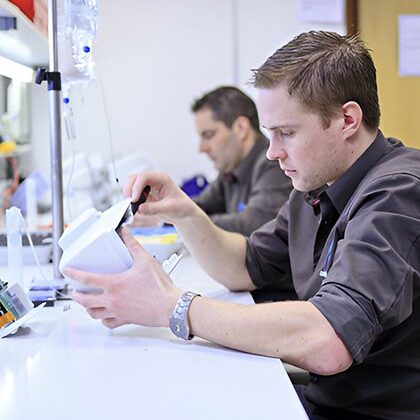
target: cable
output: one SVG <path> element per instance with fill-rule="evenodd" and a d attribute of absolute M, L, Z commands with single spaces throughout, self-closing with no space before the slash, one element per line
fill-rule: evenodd
<path fill-rule="evenodd" d="M 39 272 L 44 283 L 48 284 L 49 282 L 43 270 L 42 269 L 38 256 L 35 249 L 29 229 L 29 228 L 19 208 L 18 207 L 18 212 L 20 216 L 24 230 L 26 235 L 37 266 L 37 268 Z M 62 297 L 63 297 L 67 298 L 68 296 L 58 290 L 55 290 L 56 294 Z"/>
<path fill-rule="evenodd" d="M 72 183 L 75 165 L 75 145 L 74 147 L 75 140 L 75 136 L 72 140 L 67 133 L 67 137 L 70 142 L 71 148 L 71 167 L 69 176 L 68 181 L 65 188 L 64 195 L 66 199 L 66 202 L 68 210 L 69 218 L 68 220 L 72 220 L 72 213 L 70 199 L 71 183 Z"/>
<path fill-rule="evenodd" d="M 119 180 L 115 164 L 115 157 L 113 143 L 113 137 L 107 105 L 105 96 L 103 86 L 100 75 L 98 74 L 97 73 L 97 78 L 100 94 L 101 95 L 105 113 L 106 122 L 108 130 L 109 136 L 109 142 L 110 148 L 111 162 L 114 174 L 114 177 L 117 184 L 119 184 Z"/>
<path fill-rule="evenodd" d="M 36 262 L 37 267 L 42 278 L 45 282 L 49 282 L 48 281 L 43 271 L 37 254 L 34 246 L 33 243 L 30 232 L 29 233 L 29 228 L 19 208 L 19 213 L 22 223 L 26 235 L 31 249 Z"/>

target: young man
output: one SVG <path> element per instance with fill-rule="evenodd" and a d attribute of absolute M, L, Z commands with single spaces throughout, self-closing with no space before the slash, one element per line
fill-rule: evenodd
<path fill-rule="evenodd" d="M 404 147 L 398 140 L 385 138 L 378 129 L 380 116 L 374 64 L 368 51 L 358 39 L 327 32 L 312 31 L 300 35 L 276 52 L 256 71 L 254 84 L 259 90 L 260 117 L 271 136 L 268 154 L 293 181 L 294 190 L 277 218 L 254 233 L 250 239 L 217 228 L 164 174 L 151 173 L 132 176 L 125 191 L 136 201 L 145 185 L 150 184 L 155 194 L 138 211 L 159 216 L 176 226 L 193 255 L 208 273 L 232 290 L 252 290 L 290 270 L 299 301 L 279 302 L 262 305 L 244 306 L 217 301 L 178 290 L 156 262 L 124 232 L 123 237 L 134 258 L 134 266 L 126 272 L 107 276 L 70 270 L 69 277 L 104 289 L 103 294 L 95 296 L 75 294 L 74 299 L 85 306 L 90 314 L 111 328 L 127 323 L 155 326 L 170 326 L 174 334 L 185 337 L 196 335 L 228 347 L 281 359 L 311 372 L 311 382 L 300 396 L 310 417 L 314 419 L 416 419 L 420 412 L 420 195 L 420 152 Z M 174 308 L 181 309 L 181 321 L 173 314 Z"/>
<path fill-rule="evenodd" d="M 210 91 L 193 103 L 192 110 L 194 114 L 196 129 L 200 139 L 199 151 L 207 154 L 212 161 L 219 172 L 217 179 L 213 182 L 194 200 L 210 217 L 213 222 L 221 228 L 248 236 L 256 229 L 276 217 L 280 208 L 288 199 L 292 186 L 289 178 L 279 171 L 275 162 L 267 160 L 268 139 L 261 133 L 256 106 L 252 99 L 235 87 L 226 86 Z"/>

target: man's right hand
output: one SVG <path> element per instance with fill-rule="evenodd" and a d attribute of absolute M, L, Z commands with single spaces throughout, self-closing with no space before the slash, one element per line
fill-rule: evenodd
<path fill-rule="evenodd" d="M 150 185 L 151 190 L 146 202 L 139 206 L 138 213 L 145 216 L 149 216 L 158 217 L 161 221 L 171 223 L 175 225 L 180 221 L 193 215 L 197 207 L 193 202 L 171 179 L 168 175 L 161 172 L 146 172 L 144 173 L 130 175 L 125 185 L 123 193 L 125 197 L 131 197 L 132 202 L 137 201 L 146 185 Z"/>
<path fill-rule="evenodd" d="M 129 225 L 132 227 L 157 227 L 161 226 L 164 221 L 163 221 L 157 216 L 147 216 L 143 214 L 141 214 L 137 212 L 134 216 L 133 222 Z"/>
<path fill-rule="evenodd" d="M 158 216 L 162 221 L 174 224 L 182 240 L 196 260 L 207 273 L 211 277 L 231 290 L 253 290 L 255 287 L 251 280 L 247 271 L 245 262 L 246 248 L 246 239 L 242 235 L 222 230 L 212 223 L 208 216 L 172 181 L 168 175 L 160 172 L 147 172 L 130 176 L 124 190 L 124 195 L 131 198 L 132 202 L 137 201 L 146 185 L 150 186 L 151 190 L 145 203 L 139 206 L 138 213 L 147 216 Z"/>

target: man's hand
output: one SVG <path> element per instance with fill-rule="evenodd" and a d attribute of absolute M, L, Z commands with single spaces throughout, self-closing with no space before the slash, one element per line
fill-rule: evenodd
<path fill-rule="evenodd" d="M 132 202 L 137 201 L 146 185 L 150 185 L 151 190 L 146 202 L 139 206 L 138 213 L 148 217 L 153 216 L 158 218 L 162 221 L 174 224 L 179 221 L 192 215 L 197 207 L 194 203 L 171 179 L 168 175 L 160 172 L 145 172 L 145 173 L 130 175 L 125 185 L 123 193 L 127 197 L 131 197 Z"/>
<path fill-rule="evenodd" d="M 162 269 L 158 262 L 141 247 L 136 240 L 123 229 L 121 235 L 134 260 L 133 266 L 125 272 L 113 274 L 102 274 L 85 272 L 69 268 L 64 271 L 67 276 L 84 284 L 102 289 L 102 293 L 94 295 L 93 294 L 73 293 L 73 299 L 86 308 L 88 313 L 95 319 L 101 319 L 103 324 L 111 328 L 126 324 L 137 324 L 147 326 L 168 326 L 170 315 L 177 301 L 182 294 L 172 283 L 169 277 Z"/>
<path fill-rule="evenodd" d="M 157 227 L 161 226 L 163 222 L 161 220 L 158 216 L 148 216 L 141 214 L 137 212 L 134 216 L 133 221 L 130 225 L 130 226 L 135 227 Z"/>
<path fill-rule="evenodd" d="M 130 176 L 124 190 L 124 195 L 131 198 L 132 202 L 137 201 L 146 185 L 150 186 L 151 190 L 145 203 L 141 204 L 138 209 L 138 213 L 147 216 L 157 216 L 163 221 L 173 224 L 184 243 L 195 259 L 208 275 L 231 290 L 239 291 L 256 289 L 250 278 L 245 264 L 246 248 L 246 238 L 236 233 L 225 231 L 215 226 L 203 210 L 180 189 L 166 174 L 159 172 L 147 172 Z"/>

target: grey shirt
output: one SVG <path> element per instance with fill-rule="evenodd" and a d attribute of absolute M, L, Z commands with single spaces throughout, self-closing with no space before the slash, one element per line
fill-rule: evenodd
<path fill-rule="evenodd" d="M 292 188 L 291 181 L 280 169 L 277 161 L 270 161 L 265 157 L 268 146 L 268 141 L 262 134 L 257 140 L 254 146 L 248 154 L 240 163 L 233 173 L 228 175 L 219 174 L 218 178 L 213 182 L 194 200 L 210 217 L 213 222 L 221 228 L 248 236 L 256 229 L 276 216 L 280 208 L 287 200 Z"/>
<path fill-rule="evenodd" d="M 331 418 L 340 418 L 338 412 L 356 417 L 364 415 L 384 419 L 420 419 L 420 151 L 404 147 L 397 139 L 387 139 L 379 132 L 374 142 L 346 173 L 328 187 L 311 194 L 294 191 L 276 219 L 266 224 L 252 235 L 247 244 L 247 267 L 255 285 L 261 287 L 275 279 L 282 279 L 285 272 L 291 272 L 298 299 L 311 301 L 329 321 L 352 355 L 354 363 L 348 370 L 339 374 L 325 377 L 313 374 L 305 393 L 307 400 L 319 407 L 338 411 Z"/>

